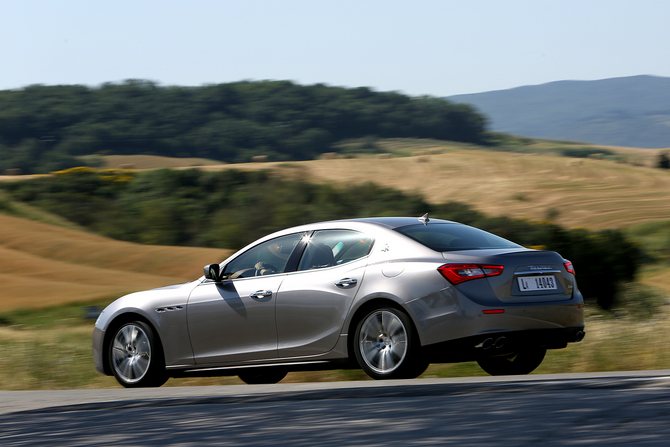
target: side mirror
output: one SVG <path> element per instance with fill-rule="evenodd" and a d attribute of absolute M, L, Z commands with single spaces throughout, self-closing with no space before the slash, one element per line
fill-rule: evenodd
<path fill-rule="evenodd" d="M 220 281 L 220 268 L 219 264 L 209 264 L 204 267 L 204 275 L 206 279 L 213 280 L 216 282 Z"/>

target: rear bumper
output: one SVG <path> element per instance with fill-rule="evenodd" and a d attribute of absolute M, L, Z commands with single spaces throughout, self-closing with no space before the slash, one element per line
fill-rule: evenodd
<path fill-rule="evenodd" d="M 450 287 L 407 303 L 407 307 L 416 324 L 422 346 L 434 345 L 445 342 L 471 338 L 485 339 L 493 334 L 518 332 L 531 333 L 530 331 L 560 331 L 564 329 L 578 331 L 584 329 L 584 319 L 583 298 L 576 289 L 571 299 L 563 301 L 545 302 L 526 302 L 516 303 L 502 302 L 493 298 L 487 306 L 472 301 L 458 291 L 456 287 Z"/>
<path fill-rule="evenodd" d="M 441 363 L 473 361 L 483 356 L 503 355 L 513 353 L 523 348 L 538 347 L 549 349 L 558 349 L 565 348 L 568 343 L 581 341 L 585 335 L 583 325 L 570 328 L 530 330 L 520 331 L 493 332 L 434 344 L 423 347 L 424 353 L 432 363 Z"/>

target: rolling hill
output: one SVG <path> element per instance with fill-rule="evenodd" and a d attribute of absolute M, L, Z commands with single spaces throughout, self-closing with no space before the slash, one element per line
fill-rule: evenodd
<path fill-rule="evenodd" d="M 15 217 L 0 215 L 0 312 L 21 308 L 43 307 L 55 304 L 113 299 L 126 293 L 193 280 L 201 275 L 203 266 L 212 262 L 219 262 L 229 255 L 231 251 L 205 248 L 151 246 L 117 241 L 91 234 Z"/>
<path fill-rule="evenodd" d="M 561 81 L 532 86 L 526 86 L 505 90 L 452 96 L 447 99 L 472 105 L 490 118 L 492 130 L 531 137 L 589 142 L 594 144 L 646 148 L 664 148 L 670 146 L 670 78 L 650 76 L 635 76 L 592 81 Z"/>
<path fill-rule="evenodd" d="M 668 218 L 670 214 L 670 171 L 628 164 L 606 159 L 573 159 L 549 154 L 501 152 L 450 145 L 434 142 L 432 146 L 425 146 L 416 156 L 391 158 L 361 158 L 307 161 L 286 163 L 250 163 L 201 167 L 206 170 L 216 170 L 232 168 L 254 170 L 274 168 L 283 176 L 312 182 L 347 185 L 371 182 L 409 192 L 417 192 L 430 203 L 463 202 L 490 216 L 507 216 L 539 220 L 550 217 L 559 224 L 569 227 L 584 227 L 592 229 L 623 228 L 644 222 Z M 391 150 L 396 141 L 386 141 L 387 149 Z"/>
<path fill-rule="evenodd" d="M 624 228 L 648 222 L 667 222 L 670 215 L 670 171 L 604 159 L 573 159 L 554 155 L 541 142 L 529 149 L 538 152 L 520 153 L 491 151 L 476 147 L 433 141 L 384 140 L 380 142 L 384 150 L 407 156 L 328 159 L 286 163 L 257 163 L 200 166 L 204 171 L 234 168 L 248 170 L 273 169 L 273 175 L 313 182 L 346 185 L 370 182 L 420 194 L 430 203 L 454 201 L 466 203 L 491 216 L 502 215 L 536 220 L 548 217 L 567 227 L 583 226 L 591 229 Z M 64 229 L 62 218 L 43 219 L 46 223 L 0 214 L 0 312 L 27 307 L 42 307 L 54 304 L 113 299 L 125 293 L 192 280 L 200 276 L 203 265 L 225 259 L 231 251 L 203 248 L 152 246 L 116 241 L 78 230 L 74 225 Z M 670 270 L 664 269 L 645 274 L 644 282 L 670 290 Z M 609 148 L 621 155 L 635 154 L 641 150 Z M 165 159 L 146 160 L 164 167 Z M 114 164 L 134 161 L 130 159 L 112 159 Z M 644 151 L 650 161 L 657 151 Z"/>

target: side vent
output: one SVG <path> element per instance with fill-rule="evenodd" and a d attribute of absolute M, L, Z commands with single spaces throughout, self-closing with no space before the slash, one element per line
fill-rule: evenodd
<path fill-rule="evenodd" d="M 179 311 L 184 309 L 184 306 L 180 305 L 176 305 L 178 306 L 173 306 L 157 308 L 154 310 L 158 313 L 170 312 L 175 311 Z"/>

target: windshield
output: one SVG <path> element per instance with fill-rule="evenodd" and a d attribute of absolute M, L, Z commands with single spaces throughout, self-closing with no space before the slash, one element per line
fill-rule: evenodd
<path fill-rule="evenodd" d="M 429 224 L 426 226 L 420 224 L 397 228 L 394 230 L 434 250 L 441 252 L 480 249 L 493 249 L 522 248 L 519 245 L 485 231 L 464 225 L 450 223 L 452 224 Z"/>

